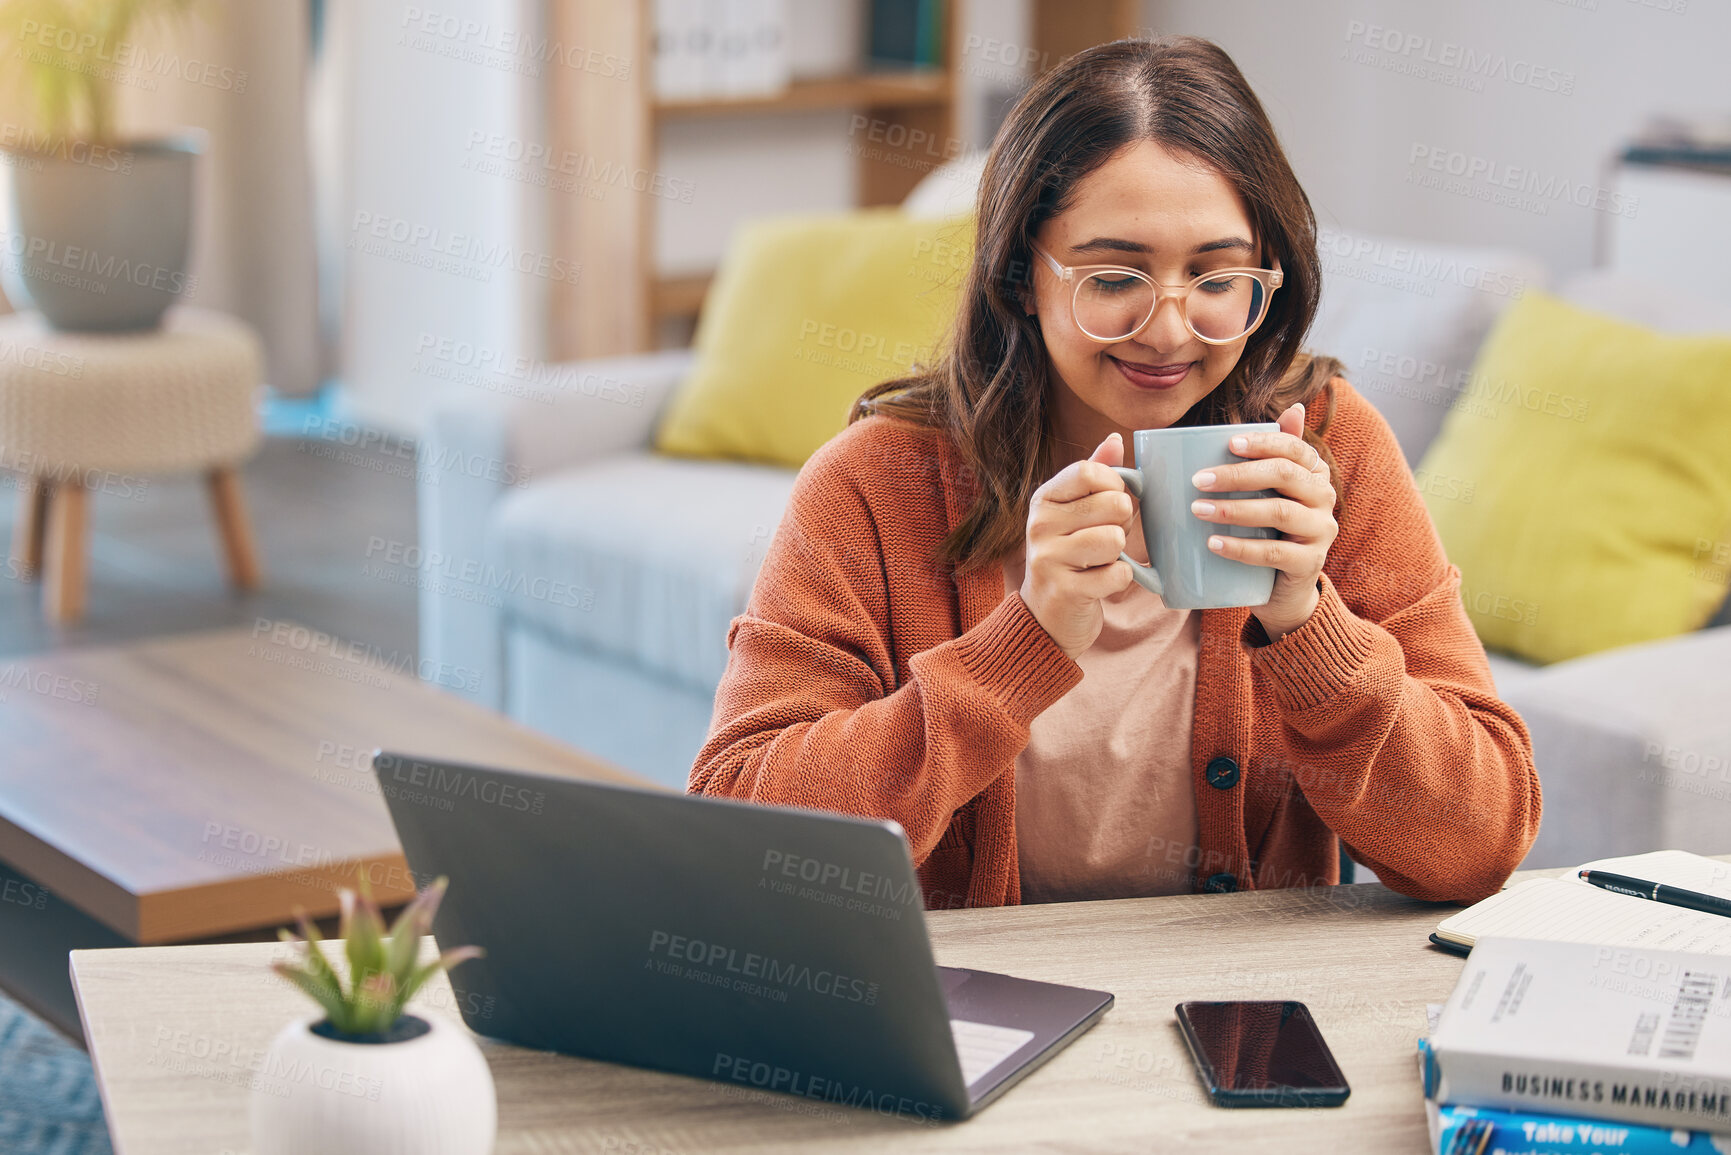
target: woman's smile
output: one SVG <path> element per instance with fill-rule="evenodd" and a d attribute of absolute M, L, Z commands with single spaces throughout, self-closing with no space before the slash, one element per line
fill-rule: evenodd
<path fill-rule="evenodd" d="M 1162 390 L 1172 388 L 1186 379 L 1197 362 L 1183 362 L 1160 364 L 1132 361 L 1122 358 L 1108 355 L 1108 359 L 1115 365 L 1121 375 L 1137 390 Z"/>

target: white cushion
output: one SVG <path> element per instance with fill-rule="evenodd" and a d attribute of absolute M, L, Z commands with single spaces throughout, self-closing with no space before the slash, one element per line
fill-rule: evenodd
<path fill-rule="evenodd" d="M 929 172 L 904 199 L 900 207 L 907 215 L 920 218 L 937 218 L 973 212 L 978 186 L 988 154 L 984 149 L 961 155 Z"/>
<path fill-rule="evenodd" d="M 1501 696 L 1522 715 L 1530 731 L 1543 790 L 1544 814 L 1540 834 L 1524 866 L 1567 866 L 1592 858 L 1673 847 L 1702 853 L 1725 853 L 1726 831 L 1731 828 L 1731 717 L 1726 716 L 1727 668 L 1731 668 L 1731 629 L 1703 629 L 1682 637 L 1622 647 L 1553 665 Z"/>
<path fill-rule="evenodd" d="M 1519 686 L 1540 675 L 1545 668 L 1495 651 L 1487 651 L 1487 657 L 1495 688 L 1499 697 L 1504 696 L 1511 688 Z"/>
<path fill-rule="evenodd" d="M 1706 299 L 1636 275 L 1609 269 L 1594 269 L 1577 274 L 1566 281 L 1558 291 L 1558 295 L 1578 306 L 1668 333 L 1731 333 L 1731 301 Z"/>
<path fill-rule="evenodd" d="M 549 636 L 530 626 L 512 626 L 505 629 L 505 664 L 509 678 L 504 710 L 512 718 L 665 787 L 682 790 L 705 739 L 713 711 L 714 687 L 694 688 L 610 656 L 594 654 Z"/>
<path fill-rule="evenodd" d="M 1341 358 L 1354 387 L 1367 396 L 1392 427 L 1409 465 L 1415 465 L 1436 435 L 1456 394 L 1467 383 L 1476 352 L 1497 317 L 1529 288 L 1544 286 L 1546 272 L 1539 260 L 1511 250 L 1454 246 L 1324 228 L 1318 236 L 1323 276 L 1322 302 L 1306 343 L 1313 351 Z"/>
<path fill-rule="evenodd" d="M 503 601 L 503 612 L 513 622 L 712 693 L 727 664 L 726 638 L 731 618 L 743 610 L 752 583 L 791 494 L 797 471 L 772 466 L 687 459 L 642 452 L 601 459 L 530 484 L 502 498 L 487 536 L 488 584 Z"/>

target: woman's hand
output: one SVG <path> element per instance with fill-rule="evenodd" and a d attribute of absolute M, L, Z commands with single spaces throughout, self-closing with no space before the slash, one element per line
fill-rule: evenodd
<path fill-rule="evenodd" d="M 1103 627 L 1102 600 L 1124 590 L 1134 580 L 1130 566 L 1116 564 L 1127 540 L 1125 526 L 1135 509 L 1123 480 L 1109 467 L 1123 464 L 1123 441 L 1116 431 L 1103 440 L 1087 460 L 1071 463 L 1036 490 L 1031 499 L 1025 543 L 1025 574 L 1019 593 L 1038 621 L 1073 661 L 1093 644 Z"/>
<path fill-rule="evenodd" d="M 1199 472 L 1192 480 L 1198 490 L 1227 492 L 1271 489 L 1282 495 L 1270 498 L 1221 500 L 1197 499 L 1191 510 L 1200 519 L 1224 524 L 1274 527 L 1282 535 L 1276 540 L 1241 538 L 1223 534 L 1209 537 L 1209 548 L 1220 556 L 1277 570 L 1271 601 L 1251 610 L 1272 642 L 1305 623 L 1319 601 L 1318 578 L 1339 528 L 1332 515 L 1336 497 L 1329 470 L 1316 449 L 1301 439 L 1304 420 L 1303 404 L 1294 404 L 1278 417 L 1279 432 L 1253 433 L 1232 438 L 1232 453 L 1254 459 Z"/>

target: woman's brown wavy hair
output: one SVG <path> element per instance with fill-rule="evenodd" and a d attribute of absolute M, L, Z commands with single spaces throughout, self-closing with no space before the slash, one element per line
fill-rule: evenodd
<path fill-rule="evenodd" d="M 1066 210 L 1078 182 L 1128 144 L 1151 139 L 1220 173 L 1242 197 L 1265 260 L 1278 256 L 1285 280 L 1226 380 L 1174 423 L 1180 426 L 1274 420 L 1290 404 L 1328 394 L 1319 430 L 1304 435 L 1329 464 L 1338 491 L 1340 478 L 1323 438 L 1335 407 L 1329 380 L 1343 369 L 1337 360 L 1300 352 L 1317 307 L 1321 287 L 1314 212 L 1285 157 L 1263 108 L 1229 55 L 1210 41 L 1188 35 L 1114 41 L 1077 53 L 1036 81 L 1009 113 L 987 158 L 975 206 L 975 247 L 950 335 L 934 367 L 872 386 L 850 408 L 848 423 L 875 413 L 898 417 L 947 434 L 979 486 L 969 512 L 940 543 L 938 560 L 965 572 L 998 560 L 1022 543 L 1032 494 L 1058 467 L 1050 423 L 1052 374 L 1037 319 L 1023 310 L 1023 294 L 1031 290 L 1032 237 L 1044 222 Z"/>

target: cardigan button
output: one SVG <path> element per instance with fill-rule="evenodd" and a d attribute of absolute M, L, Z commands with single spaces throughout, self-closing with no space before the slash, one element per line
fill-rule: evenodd
<path fill-rule="evenodd" d="M 1204 892 L 1209 893 L 1231 893 L 1237 890 L 1237 881 L 1234 875 L 1230 873 L 1217 873 L 1209 877 L 1204 884 Z"/>
<path fill-rule="evenodd" d="M 1221 755 L 1210 760 L 1205 767 L 1205 777 L 1209 784 L 1217 789 L 1225 790 L 1230 789 L 1238 783 L 1240 778 L 1240 768 L 1236 760 L 1229 756 Z"/>

